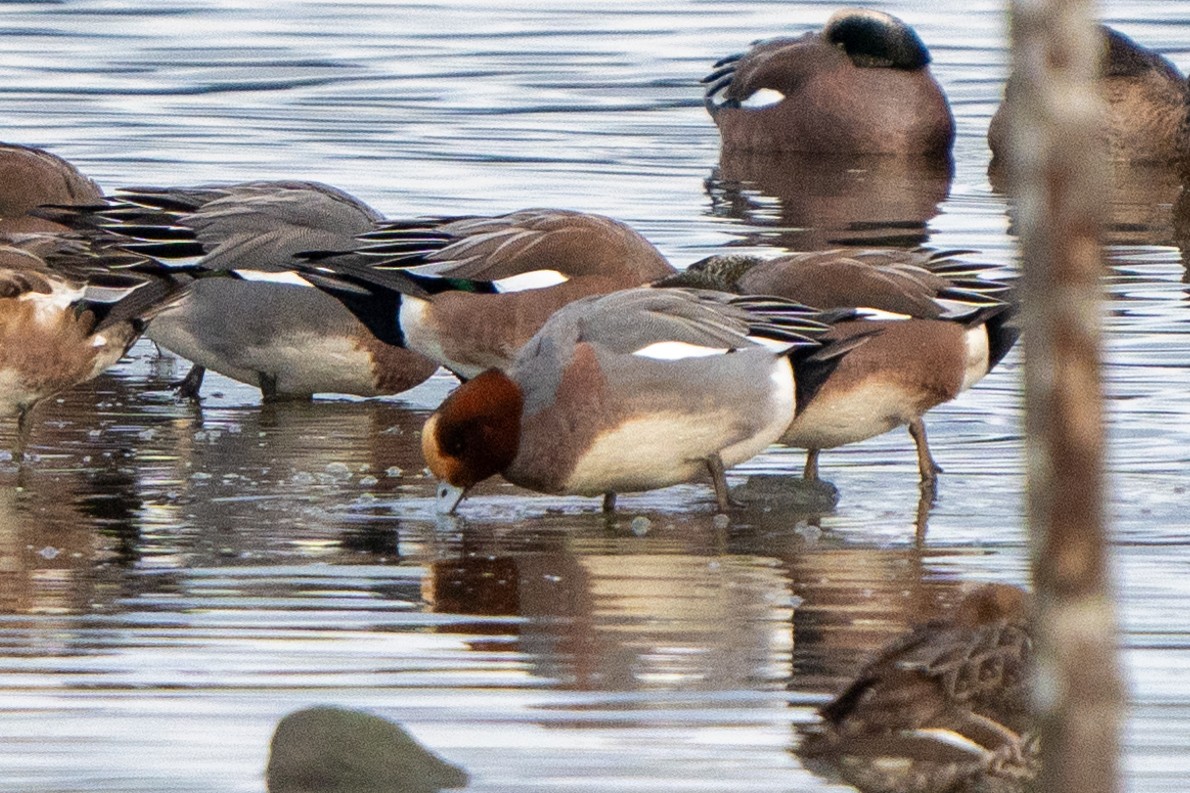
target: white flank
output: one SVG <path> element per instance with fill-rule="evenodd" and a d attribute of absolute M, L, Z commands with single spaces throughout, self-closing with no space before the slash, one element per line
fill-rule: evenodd
<path fill-rule="evenodd" d="M 990 357 L 989 341 L 986 326 L 982 324 L 967 330 L 964 336 L 964 341 L 966 352 L 966 363 L 960 391 L 966 390 L 975 384 L 989 371 Z"/>
<path fill-rule="evenodd" d="M 908 422 L 916 413 L 917 395 L 891 384 L 866 381 L 843 393 L 821 393 L 796 417 L 780 441 L 795 447 L 826 449 L 876 436 Z"/>
<path fill-rule="evenodd" d="M 768 107 L 776 104 L 785 99 L 785 95 L 778 90 L 767 88 L 761 88 L 753 93 L 740 103 L 741 107 L 752 109 L 758 109 Z"/>
<path fill-rule="evenodd" d="M 297 286 L 312 287 L 312 284 L 297 273 L 290 271 L 264 271 L 237 269 L 232 271 L 243 280 L 248 281 L 287 284 Z"/>
<path fill-rule="evenodd" d="M 671 361 L 692 358 L 705 357 L 725 354 L 729 350 L 725 348 L 711 348 L 679 341 L 664 341 L 653 343 L 632 353 L 633 355 L 660 360 L 667 360 Z"/>
<path fill-rule="evenodd" d="M 768 375 L 772 386 L 767 404 L 700 412 L 673 411 L 641 415 L 599 435 L 580 458 L 565 485 L 565 492 L 586 495 L 597 495 L 608 490 L 630 492 L 658 488 L 702 478 L 706 473 L 706 457 L 717 452 L 727 468 L 750 459 L 775 441 L 787 426 L 794 409 L 794 385 L 791 366 L 787 358 L 773 359 Z M 749 432 L 740 432 L 747 423 Z"/>
<path fill-rule="evenodd" d="M 546 288 L 563 283 L 569 280 L 567 276 L 556 270 L 536 270 L 492 281 L 498 292 L 504 293 Z"/>
<path fill-rule="evenodd" d="M 264 372 L 275 378 L 279 393 L 296 395 L 331 393 L 378 396 L 373 378 L 371 355 L 360 348 L 355 339 L 308 329 L 293 332 L 285 336 L 268 336 L 230 346 L 208 344 L 208 331 L 194 327 L 185 315 L 167 313 L 156 316 L 148 326 L 147 337 L 176 354 L 228 377 L 253 386 L 259 386 L 259 373 Z"/>

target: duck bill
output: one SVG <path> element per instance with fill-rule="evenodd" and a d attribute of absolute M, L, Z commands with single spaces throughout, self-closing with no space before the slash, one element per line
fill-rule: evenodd
<path fill-rule="evenodd" d="M 436 502 L 436 510 L 438 514 L 454 514 L 458 505 L 465 496 L 467 492 L 467 488 L 455 486 L 445 481 L 440 481 L 437 487 Z"/>

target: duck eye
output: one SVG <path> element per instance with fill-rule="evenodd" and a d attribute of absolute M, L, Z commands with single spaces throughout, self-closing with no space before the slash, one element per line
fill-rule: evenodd
<path fill-rule="evenodd" d="M 465 438 L 465 434 L 461 432 L 449 432 L 441 440 L 441 447 L 443 452 L 448 455 L 454 457 L 460 457 L 467 450 L 467 444 Z"/>

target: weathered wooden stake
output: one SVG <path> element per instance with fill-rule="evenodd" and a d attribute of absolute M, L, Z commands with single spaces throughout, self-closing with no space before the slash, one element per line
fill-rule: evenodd
<path fill-rule="evenodd" d="M 1098 237 L 1108 183 L 1104 149 L 1099 131 L 1100 102 L 1095 83 L 1102 44 L 1092 4 L 1085 0 L 1013 0 L 1012 7 L 1013 72 L 1010 81 L 1010 169 L 1023 262 L 1022 288 L 1029 521 L 1033 554 L 1033 575 L 1039 606 L 1037 679 L 1035 688 L 1044 766 L 1035 789 L 1050 793 L 1113 793 L 1118 790 L 1118 741 L 1123 699 L 1116 653 L 1116 629 L 1110 582 L 1104 508 L 1104 429 L 1100 371 L 1101 261 Z"/>

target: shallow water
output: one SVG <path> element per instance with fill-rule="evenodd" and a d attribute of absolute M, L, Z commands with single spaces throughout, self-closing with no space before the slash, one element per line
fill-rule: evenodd
<path fill-rule="evenodd" d="M 453 383 L 444 375 L 399 398 L 261 406 L 256 391 L 212 377 L 201 411 L 173 399 L 166 383 L 185 370 L 142 341 L 115 371 L 39 409 L 30 466 L 0 465 L 0 787 L 18 791 L 260 791 L 270 731 L 283 714 L 314 702 L 363 707 L 406 724 L 417 737 L 472 773 L 472 790 L 830 790 L 832 785 L 800 767 L 794 731 L 866 653 L 978 581 L 1026 582 L 1018 349 L 974 390 L 928 416 L 932 447 L 945 470 L 935 505 L 918 505 L 913 446 L 903 431 L 823 455 L 823 472 L 842 492 L 837 509 L 823 516 L 754 510 L 717 524 L 708 488 L 692 485 L 624 498 L 610 522 L 590 499 L 543 498 L 492 482 L 464 507 L 462 520 L 436 521 L 416 439 L 422 421 Z M 697 82 L 713 61 L 759 37 L 823 22 L 833 4 L 736 2 L 489 3 L 141 2 L 70 1 L 0 6 L 0 98 L 8 141 L 49 146 L 108 187 L 290 177 L 331 181 L 390 214 L 493 213 L 534 205 L 600 211 L 633 223 L 680 265 L 725 248 L 764 251 L 857 239 L 977 250 L 976 260 L 1014 266 L 1008 204 L 988 180 L 984 134 L 1007 68 L 1001 4 L 979 0 L 954 9 L 901 1 L 881 5 L 918 26 L 959 121 L 955 174 L 882 174 L 878 182 L 824 186 L 815 178 L 775 179 L 764 163 L 722 163 Z M 1170 207 L 1178 187 L 1159 172 L 1119 173 L 1109 232 L 1107 325 L 1111 506 L 1131 703 L 1125 763 L 1129 791 L 1181 790 L 1190 773 L 1190 545 L 1186 473 L 1190 455 L 1190 349 L 1184 257 Z M 1104 19 L 1190 68 L 1190 9 L 1167 2 L 1107 2 Z M 799 470 L 801 453 L 777 449 L 739 468 L 731 478 Z"/>

